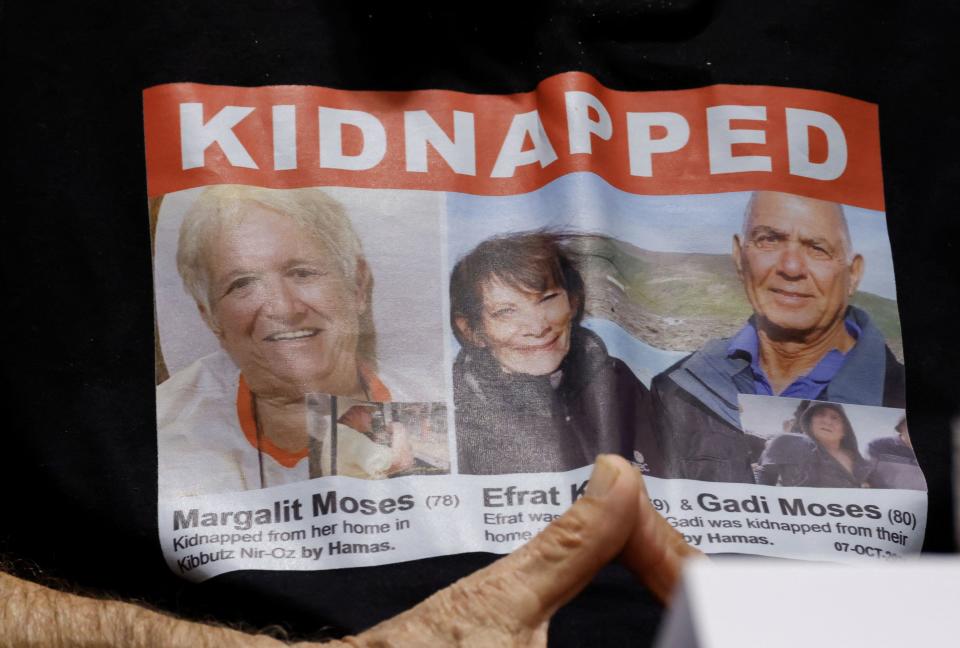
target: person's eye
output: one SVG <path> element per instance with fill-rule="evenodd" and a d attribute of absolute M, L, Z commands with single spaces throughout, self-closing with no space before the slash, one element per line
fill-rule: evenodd
<path fill-rule="evenodd" d="M 823 260 L 828 260 L 833 257 L 832 253 L 826 247 L 819 245 L 809 245 L 808 249 L 809 253 L 812 258 Z"/>
<path fill-rule="evenodd" d="M 752 240 L 755 246 L 760 249 L 771 249 L 777 246 L 781 240 L 781 238 L 772 234 L 761 234 L 763 235 L 758 235 Z"/>
<path fill-rule="evenodd" d="M 508 317 L 514 313 L 516 309 L 509 307 L 497 309 L 491 312 L 490 316 L 496 319 L 502 319 Z"/>
<path fill-rule="evenodd" d="M 317 268 L 307 267 L 296 267 L 289 270 L 289 275 L 298 279 L 306 279 L 315 277 L 324 276 L 326 273 Z"/>
<path fill-rule="evenodd" d="M 224 296 L 240 291 L 254 284 L 255 278 L 251 276 L 246 276 L 235 279 L 229 284 L 224 292 Z"/>
<path fill-rule="evenodd" d="M 543 294 L 540 300 L 540 303 L 546 302 L 555 298 L 559 296 L 559 292 L 553 291 L 555 292 L 550 292 Z"/>

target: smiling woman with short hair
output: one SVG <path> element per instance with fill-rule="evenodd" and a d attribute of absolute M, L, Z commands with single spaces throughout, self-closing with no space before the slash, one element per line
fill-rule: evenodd
<path fill-rule="evenodd" d="M 874 486 L 871 482 L 874 465 L 861 455 L 856 435 L 842 404 L 823 402 L 805 401 L 800 405 L 804 408 L 797 421 L 797 433 L 785 433 L 772 438 L 768 441 L 758 468 L 758 484 L 769 485 L 838 488 L 857 488 Z"/>
<path fill-rule="evenodd" d="M 609 356 L 601 338 L 582 326 L 586 288 L 568 245 L 577 235 L 539 230 L 493 237 L 479 244 L 454 266 L 450 283 L 451 326 L 462 347 L 453 366 L 454 396 L 460 473 L 493 474 L 565 471 L 591 464 L 598 453 L 615 453 L 633 459 L 655 473 L 656 452 L 650 432 L 647 390 L 621 360 Z"/>
<path fill-rule="evenodd" d="M 393 378 L 384 378 L 377 369 L 371 307 L 371 277 L 360 243 L 341 205 L 319 188 L 280 190 L 236 185 L 218 185 L 204 190 L 185 215 L 179 237 L 176 266 L 205 323 L 217 338 L 222 350 L 200 359 L 157 387 L 161 494 L 186 495 L 260 488 L 320 476 L 310 473 L 308 428 L 318 412 L 308 406 L 308 394 L 342 396 L 359 401 L 391 401 L 399 399 Z M 362 478 L 382 478 L 413 463 L 405 435 L 397 434 L 393 448 L 377 444 L 344 422 L 338 418 L 336 459 L 320 461 L 332 473 Z"/>

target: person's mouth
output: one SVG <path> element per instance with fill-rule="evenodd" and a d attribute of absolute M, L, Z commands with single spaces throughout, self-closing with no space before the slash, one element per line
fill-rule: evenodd
<path fill-rule="evenodd" d="M 314 337 L 320 333 L 322 329 L 311 327 L 273 333 L 262 339 L 267 342 L 273 342 L 299 340 Z"/>
<path fill-rule="evenodd" d="M 518 351 L 522 353 L 535 353 L 552 349 L 557 343 L 562 334 L 558 333 L 550 338 L 549 340 L 541 344 L 535 345 L 525 345 L 517 348 Z"/>
<path fill-rule="evenodd" d="M 778 300 L 789 303 L 801 303 L 809 299 L 813 298 L 813 294 L 798 291 L 781 288 L 769 288 L 770 292 L 774 293 Z"/>

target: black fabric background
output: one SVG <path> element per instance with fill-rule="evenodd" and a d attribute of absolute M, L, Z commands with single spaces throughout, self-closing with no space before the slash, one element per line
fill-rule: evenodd
<path fill-rule="evenodd" d="M 832 2 L 662 1 L 423 3 L 363 7 L 357 2 L 167 0 L 163 2 L 6 3 L 2 6 L 3 98 L 2 300 L 6 332 L 1 336 L 4 434 L 0 551 L 16 560 L 14 568 L 33 578 L 60 578 L 87 589 L 144 601 L 192 617 L 264 625 L 278 623 L 300 636 L 356 631 L 392 615 L 493 559 L 485 555 L 463 555 L 374 568 L 302 573 L 232 573 L 195 587 L 174 576 L 163 562 L 156 531 L 156 432 L 154 410 L 151 271 L 145 188 L 140 90 L 151 85 L 181 81 L 247 86 L 293 83 L 352 89 L 446 89 L 490 93 L 529 91 L 546 76 L 570 70 L 588 71 L 610 88 L 632 90 L 696 87 L 716 83 L 769 84 L 831 91 L 880 104 L 885 187 L 904 335 L 910 428 L 931 488 L 926 551 L 952 551 L 949 418 L 960 413 L 958 354 L 958 212 L 960 125 L 952 99 L 959 57 L 953 31 L 960 15 L 953 3 Z M 551 645 L 649 644 L 659 618 L 660 608 L 618 567 L 611 567 L 588 591 L 559 613 L 551 627 Z"/>

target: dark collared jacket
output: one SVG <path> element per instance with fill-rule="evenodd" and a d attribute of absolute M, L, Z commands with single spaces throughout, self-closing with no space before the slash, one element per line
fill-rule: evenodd
<path fill-rule="evenodd" d="M 659 476 L 661 468 L 653 436 L 648 391 L 621 360 L 609 356 L 602 341 L 595 333 L 578 326 L 572 331 L 571 348 L 558 373 L 552 377 L 504 373 L 494 358 L 484 349 L 462 349 L 454 363 L 453 376 L 459 469 L 463 474 L 494 474 L 565 471 L 592 464 L 598 453 L 614 453 L 646 465 L 645 473 Z"/>
<path fill-rule="evenodd" d="M 786 433 L 771 439 L 761 457 L 757 483 L 768 485 L 833 488 L 859 488 L 865 486 L 873 486 L 872 479 L 874 465 L 858 454 L 852 457 L 852 467 L 849 471 L 827 451 L 806 434 Z"/>
<path fill-rule="evenodd" d="M 762 440 L 743 433 L 740 428 L 738 394 L 754 394 L 754 381 L 749 361 L 744 358 L 728 356 L 728 339 L 716 339 L 655 377 L 651 386 L 656 432 L 668 477 L 727 482 L 755 482 L 752 465 L 758 462 L 764 444 Z M 862 330 L 856 344 L 849 352 L 842 367 L 816 400 L 844 403 L 893 407 L 904 407 L 904 369 L 886 345 L 883 336 L 864 311 L 850 306 L 848 313 Z"/>
<path fill-rule="evenodd" d="M 927 489 L 925 478 L 913 450 L 909 447 L 897 436 L 878 438 L 870 442 L 867 448 L 868 457 L 875 463 L 875 468 L 871 478 L 871 485 L 876 488 L 895 488 L 900 489 L 923 490 Z"/>

